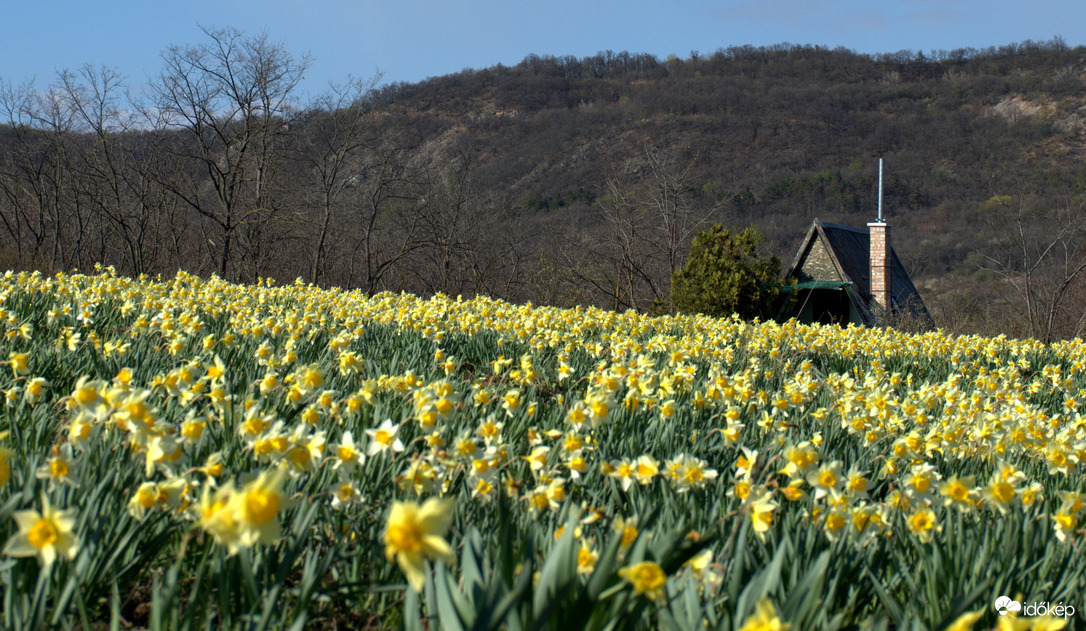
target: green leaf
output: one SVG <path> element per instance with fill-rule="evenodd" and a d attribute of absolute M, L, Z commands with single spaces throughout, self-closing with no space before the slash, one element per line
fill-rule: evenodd
<path fill-rule="evenodd" d="M 472 621 L 464 618 L 466 602 L 462 603 L 456 597 L 463 598 L 458 592 L 454 594 L 455 588 L 448 582 L 448 572 L 443 563 L 439 563 L 436 569 L 434 578 L 437 601 L 438 617 L 441 627 L 450 631 L 463 631 L 465 623 L 471 625 Z"/>

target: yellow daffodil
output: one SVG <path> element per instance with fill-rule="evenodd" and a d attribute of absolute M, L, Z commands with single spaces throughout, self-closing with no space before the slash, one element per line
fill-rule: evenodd
<path fill-rule="evenodd" d="M 756 611 L 745 619 L 739 631 L 789 631 L 792 627 L 791 623 L 785 623 L 781 621 L 773 604 L 767 599 L 762 599 L 756 605 Z"/>
<path fill-rule="evenodd" d="M 401 452 L 405 449 L 402 442 L 397 436 L 403 424 L 398 424 L 394 425 L 390 419 L 385 419 L 378 428 L 365 430 L 370 439 L 366 451 L 366 456 L 373 456 L 379 453 L 387 453 L 388 451 Z"/>
<path fill-rule="evenodd" d="M 11 461 L 16 454 L 13 450 L 0 446 L 0 488 L 6 485 L 10 479 L 11 475 Z"/>
<path fill-rule="evenodd" d="M 13 516 L 20 530 L 8 540 L 4 548 L 4 554 L 16 557 L 25 557 L 36 556 L 44 567 L 48 568 L 59 556 L 70 560 L 74 558 L 79 549 L 79 540 L 72 533 L 75 522 L 76 509 L 59 510 L 51 506 L 47 496 L 42 495 L 42 513 L 32 510 L 16 511 Z"/>
<path fill-rule="evenodd" d="M 278 514 L 290 504 L 283 490 L 289 469 L 282 467 L 262 472 L 257 478 L 251 481 L 231 497 L 229 509 L 233 511 L 239 532 L 240 541 L 243 546 L 251 546 L 256 543 L 270 544 L 278 540 L 282 534 Z"/>
<path fill-rule="evenodd" d="M 13 352 L 9 354 L 9 363 L 15 376 L 20 377 L 29 374 L 29 359 L 26 353 Z"/>
<path fill-rule="evenodd" d="M 443 537 L 451 524 L 454 502 L 449 499 L 430 498 L 420 506 L 414 502 L 394 502 L 389 514 L 384 533 L 385 555 L 388 561 L 396 560 L 412 588 L 421 593 L 425 580 L 424 559 L 439 559 L 451 564 L 454 560 L 453 551 Z"/>
<path fill-rule="evenodd" d="M 935 514 L 933 510 L 929 508 L 917 508 L 907 519 L 907 524 L 909 529 L 917 538 L 926 543 L 931 541 L 933 534 L 940 531 L 941 527 L 937 525 Z"/>
<path fill-rule="evenodd" d="M 984 615 L 985 611 L 984 609 L 973 612 L 967 612 L 963 614 L 947 627 L 945 631 L 971 631 L 975 623 Z"/>
<path fill-rule="evenodd" d="M 774 512 L 779 508 L 779 504 L 773 500 L 771 494 L 766 493 L 753 501 L 750 505 L 750 517 L 755 534 L 763 541 L 766 533 L 774 522 Z"/>
<path fill-rule="evenodd" d="M 619 569 L 618 574 L 632 585 L 635 594 L 642 595 L 662 605 L 666 600 L 665 588 L 667 577 L 660 565 L 651 561 L 644 561 Z"/>

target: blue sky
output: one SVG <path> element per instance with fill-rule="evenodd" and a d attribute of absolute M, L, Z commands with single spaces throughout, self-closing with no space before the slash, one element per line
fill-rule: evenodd
<path fill-rule="evenodd" d="M 529 54 L 587 56 L 603 50 L 646 52 L 662 58 L 672 53 L 685 57 L 694 49 L 704 54 L 729 45 L 767 45 L 784 42 L 844 47 L 867 53 L 982 47 L 1061 36 L 1071 46 L 1086 44 L 1086 6 L 1079 0 L 730 0 L 713 2 L 701 0 L 552 0 L 442 0 L 325 0 L 321 2 L 289 2 L 285 0 L 148 0 L 123 2 L 114 0 L 3 0 L 3 35 L 0 39 L 0 78 L 16 83 L 33 78 L 39 88 L 55 79 L 56 70 L 90 63 L 119 70 L 135 88 L 160 70 L 160 52 L 170 44 L 195 44 L 206 40 L 199 26 L 234 27 L 251 34 L 265 31 L 294 55 L 311 54 L 313 63 L 301 88 L 310 96 L 351 75 L 367 79 L 382 71 L 384 81 L 416 81 L 469 68 L 515 64 Z"/>

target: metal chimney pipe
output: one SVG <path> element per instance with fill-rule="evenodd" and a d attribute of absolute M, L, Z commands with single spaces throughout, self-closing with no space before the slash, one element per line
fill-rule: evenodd
<path fill-rule="evenodd" d="M 878 213 L 877 211 L 878 222 L 883 222 L 883 159 L 880 157 L 879 162 L 878 198 Z"/>

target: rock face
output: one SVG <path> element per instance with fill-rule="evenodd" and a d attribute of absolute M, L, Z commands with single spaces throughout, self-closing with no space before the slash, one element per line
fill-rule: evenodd
<path fill-rule="evenodd" d="M 1014 96 L 1001 101 L 989 109 L 988 115 L 1001 117 L 1013 124 L 1027 118 L 1048 116 L 1055 112 L 1055 104 L 1030 101 L 1020 96 Z"/>

